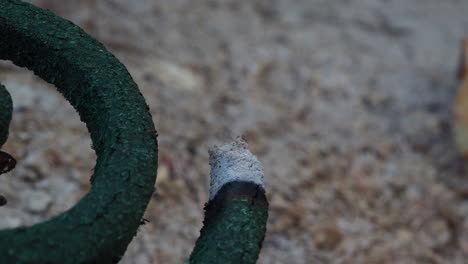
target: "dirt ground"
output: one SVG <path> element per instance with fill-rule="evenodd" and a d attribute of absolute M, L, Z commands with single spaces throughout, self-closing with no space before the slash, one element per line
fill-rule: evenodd
<path fill-rule="evenodd" d="M 159 134 L 160 154 L 157 189 L 145 215 L 151 222 L 143 226 L 121 262 L 125 264 L 180 263 L 187 259 L 201 228 L 204 204 L 208 196 L 209 170 L 207 149 L 242 135 L 248 140 L 252 151 L 264 163 L 270 210 L 267 234 L 258 264 L 362 263 L 423 264 L 466 263 L 468 255 L 468 167 L 457 152 L 452 137 L 451 109 L 456 87 L 455 73 L 458 60 L 460 41 L 468 32 L 468 0 L 252 0 L 158 0 L 101 0 L 30 0 L 73 21 L 107 46 L 128 68 L 149 104 Z M 86 193 L 95 158 L 87 131 L 70 105 L 51 87 L 27 71 L 2 62 L 0 66 L 0 80 L 11 91 L 15 105 L 9 141 L 3 149 L 18 158 L 18 166 L 13 172 L 0 178 L 0 191 L 10 202 L 0 209 L 0 228 L 30 225 L 52 217 L 71 207 Z"/>

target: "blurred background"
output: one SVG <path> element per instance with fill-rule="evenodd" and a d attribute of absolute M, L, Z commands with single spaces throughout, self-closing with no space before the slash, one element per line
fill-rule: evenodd
<path fill-rule="evenodd" d="M 468 1 L 462 0 L 289 0 L 141 0 L 137 1 L 123 0 L 29 0 L 33 4 L 46 8 L 75 23 L 101 42 L 127 66 L 149 104 L 159 135 L 159 165 L 156 191 L 144 217 L 151 221 L 140 228 L 121 262 L 125 264 L 181 263 L 188 258 L 202 225 L 203 207 L 208 197 L 209 178 L 208 149 L 242 135 L 264 165 L 270 210 L 267 234 L 258 264 L 355 263 L 381 263 L 421 264 L 465 263 L 468 256 L 468 171 L 456 150 L 452 137 L 451 108 L 457 85 L 455 77 L 461 39 L 468 34 Z M 0 193 L 6 196 L 10 203 L 0 209 L 0 228 L 30 225 L 50 218 L 73 206 L 87 192 L 95 157 L 87 131 L 74 110 L 55 89 L 30 73 L 7 62 L 0 62 L 0 80 L 13 95 L 14 113 L 9 140 L 3 149 L 16 157 L 19 163 L 13 172 L 0 178 Z"/>

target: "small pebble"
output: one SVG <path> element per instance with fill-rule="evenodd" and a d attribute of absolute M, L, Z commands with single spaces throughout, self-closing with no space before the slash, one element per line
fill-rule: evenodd
<path fill-rule="evenodd" d="M 27 204 L 27 208 L 30 212 L 37 213 L 45 211 L 49 206 L 52 202 L 52 199 L 50 195 L 43 191 L 37 191 L 27 190 L 23 192 L 23 196 Z"/>

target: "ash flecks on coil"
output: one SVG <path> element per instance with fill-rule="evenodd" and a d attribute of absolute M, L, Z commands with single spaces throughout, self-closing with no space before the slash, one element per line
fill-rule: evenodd
<path fill-rule="evenodd" d="M 264 176 L 263 167 L 259 160 L 248 150 L 248 146 L 246 142 L 240 138 L 237 138 L 234 142 L 226 144 L 220 147 L 215 146 L 213 149 L 209 150 L 211 171 L 210 194 L 210 200 L 212 200 L 221 188 L 227 183 L 236 181 L 245 182 L 251 182 L 259 185 L 264 188 L 264 182 L 263 180 Z"/>

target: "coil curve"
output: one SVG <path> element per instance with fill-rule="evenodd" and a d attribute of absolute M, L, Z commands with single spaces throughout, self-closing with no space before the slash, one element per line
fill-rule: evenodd
<path fill-rule="evenodd" d="M 135 235 L 154 188 L 157 166 L 157 134 L 147 105 L 137 86 L 124 66 L 96 40 L 72 23 L 49 12 L 18 0 L 0 0 L 0 59 L 10 60 L 16 65 L 27 68 L 46 81 L 54 85 L 76 110 L 88 129 L 97 158 L 94 173 L 91 177 L 92 186 L 88 194 L 69 210 L 47 221 L 31 226 L 0 231 L 0 263 L 33 264 L 117 263 L 123 255 L 129 243 Z M 226 183 L 206 205 L 205 219 L 200 238 L 190 259 L 189 263 L 256 263 L 266 229 L 267 211 L 268 205 L 263 187 L 254 182 L 237 179 Z M 0 148 L 7 139 L 12 106 L 10 96 L 4 87 L 0 85 Z"/>

